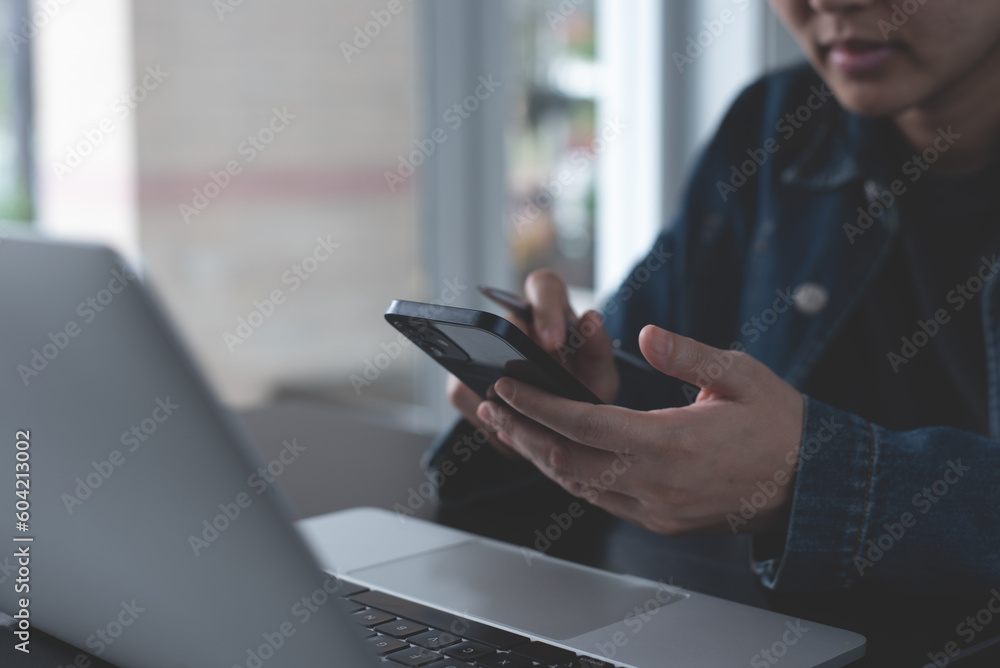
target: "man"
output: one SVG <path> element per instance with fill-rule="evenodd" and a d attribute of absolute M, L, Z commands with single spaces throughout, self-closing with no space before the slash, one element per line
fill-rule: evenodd
<path fill-rule="evenodd" d="M 766 585 L 783 590 L 819 590 L 876 580 L 904 588 L 979 594 L 1000 580 L 1000 284 L 1000 209 L 998 147 L 1000 136 L 1000 4 L 992 0 L 941 0 L 892 4 L 889 0 L 771 0 L 813 65 L 769 76 L 749 88 L 736 102 L 697 167 L 676 220 L 601 313 L 590 311 L 577 320 L 578 340 L 566 342 L 565 320 L 574 320 L 563 281 L 547 270 L 531 274 L 524 289 L 535 313 L 529 333 L 610 405 L 595 406 L 564 400 L 508 378 L 495 384 L 498 401 L 483 401 L 454 381 L 449 396 L 469 421 L 496 433 L 490 457 L 523 458 L 571 493 L 656 533 L 741 530 L 755 533 L 755 569 Z M 611 341 L 642 354 L 659 373 L 647 376 L 615 369 Z M 633 464 L 619 475 L 606 475 L 624 454 Z M 667 256 L 655 271 L 650 260 Z"/>

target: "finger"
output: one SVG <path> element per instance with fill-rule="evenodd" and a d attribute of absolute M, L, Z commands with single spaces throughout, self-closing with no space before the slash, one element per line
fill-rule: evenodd
<path fill-rule="evenodd" d="M 605 510 L 615 516 L 640 526 L 644 526 L 645 513 L 643 504 L 636 497 L 610 490 L 600 491 L 584 490 L 583 498 L 592 504 Z"/>
<path fill-rule="evenodd" d="M 494 430 L 477 416 L 477 410 L 483 399 L 455 377 L 450 375 L 448 379 L 448 397 L 452 404 L 475 428 L 484 430 L 489 436 L 490 443 L 502 454 L 511 458 L 521 458 L 520 454 L 513 448 L 503 443 L 497 436 Z"/>
<path fill-rule="evenodd" d="M 747 388 L 743 353 L 715 348 L 701 343 L 693 339 L 681 336 L 652 325 L 648 325 L 640 332 L 639 339 L 640 350 L 652 366 L 663 373 L 683 381 L 727 395 L 739 394 Z"/>
<path fill-rule="evenodd" d="M 565 347 L 560 348 L 560 358 L 570 355 L 575 355 L 580 362 L 592 363 L 597 362 L 603 367 L 601 371 L 613 369 L 614 365 L 613 350 L 611 337 L 604 328 L 604 319 L 598 312 L 591 310 L 582 315 L 573 330 Z"/>
<path fill-rule="evenodd" d="M 468 418 L 471 416 L 475 418 L 476 409 L 482 400 L 478 395 L 454 376 L 449 375 L 447 382 L 447 394 L 449 399 L 452 404 L 464 417 Z"/>
<path fill-rule="evenodd" d="M 637 412 L 613 405 L 597 405 L 574 401 L 553 395 L 528 384 L 508 378 L 502 378 L 494 385 L 496 393 L 514 410 L 575 442 L 610 452 L 631 454 L 632 450 L 642 448 L 648 441 L 642 421 L 637 420 Z M 669 431 L 669 424 L 659 424 L 660 440 L 664 439 Z"/>
<path fill-rule="evenodd" d="M 568 334 L 567 343 L 559 348 L 556 356 L 565 367 L 606 403 L 613 403 L 618 392 L 619 380 L 611 338 L 604 328 L 604 317 L 597 312 L 592 310 L 585 312 Z"/>
<path fill-rule="evenodd" d="M 518 315 L 510 312 L 508 312 L 504 317 L 519 329 L 530 337 L 533 333 L 530 324 Z"/>
<path fill-rule="evenodd" d="M 498 404 L 489 401 L 480 404 L 478 417 L 495 429 L 523 456 L 530 461 L 547 476 L 572 494 L 582 496 L 585 489 L 597 489 L 606 491 L 617 487 L 621 474 L 607 475 L 615 471 L 628 471 L 615 455 L 569 441 L 560 435 L 508 409 L 504 409 Z"/>
<path fill-rule="evenodd" d="M 564 282 L 553 271 L 544 269 L 532 272 L 526 279 L 525 288 L 526 297 L 532 307 L 533 325 L 543 348 L 550 352 L 555 352 L 565 343 L 567 322 L 575 322 L 576 319 L 569 304 L 568 291 Z"/>

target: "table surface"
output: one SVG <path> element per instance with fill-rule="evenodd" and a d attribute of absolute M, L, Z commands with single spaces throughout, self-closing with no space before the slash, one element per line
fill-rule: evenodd
<path fill-rule="evenodd" d="M 747 537 L 730 535 L 660 536 L 609 516 L 592 508 L 547 550 L 550 555 L 614 571 L 631 574 L 822 623 L 857 631 L 868 637 L 868 655 L 852 667 L 922 668 L 931 661 L 927 654 L 939 654 L 950 640 L 962 643 L 955 626 L 984 607 L 989 597 L 966 599 L 901 593 L 888 589 L 873 588 L 804 595 L 776 594 L 760 586 L 749 568 Z M 411 492 L 427 481 L 418 462 L 432 439 L 359 418 L 356 413 L 318 403 L 297 400 L 243 413 L 240 417 L 266 459 L 275 457 L 284 440 L 294 438 L 307 448 L 294 465 L 287 468 L 280 479 L 299 518 L 359 506 L 371 506 L 390 509 L 397 503 L 406 506 Z M 464 510 L 442 509 L 429 500 L 415 510 L 416 516 L 518 545 L 534 545 L 537 532 L 552 523 L 552 512 L 565 512 L 566 505 L 549 507 L 535 499 L 515 499 Z M 1 666 L 72 666 L 79 650 L 36 631 L 30 656 L 14 650 L 11 633 L 4 628 L 0 651 Z M 1000 666 L 1000 642 L 947 665 L 971 668 Z M 1000 614 L 997 623 L 979 635 L 1000 638 Z M 89 665 L 99 668 L 110 664 L 94 659 Z"/>

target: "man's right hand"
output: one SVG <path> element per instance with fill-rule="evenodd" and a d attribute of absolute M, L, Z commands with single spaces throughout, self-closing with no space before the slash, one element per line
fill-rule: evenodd
<path fill-rule="evenodd" d="M 578 319 L 570 306 L 567 286 L 558 275 L 550 270 L 542 269 L 529 274 L 525 284 L 525 295 L 532 308 L 533 322 L 529 324 L 509 313 L 506 317 L 556 359 L 606 403 L 612 403 L 617 395 L 619 380 L 613 357 L 610 337 L 604 329 L 602 317 L 596 311 L 589 311 Z M 452 375 L 448 380 L 448 395 L 451 402 L 468 421 L 490 434 L 490 442 L 503 454 L 512 458 L 520 456 L 507 444 L 498 439 L 495 430 L 482 422 L 476 413 L 483 399 Z M 580 336 L 572 341 L 567 341 L 567 323 L 573 324 Z"/>

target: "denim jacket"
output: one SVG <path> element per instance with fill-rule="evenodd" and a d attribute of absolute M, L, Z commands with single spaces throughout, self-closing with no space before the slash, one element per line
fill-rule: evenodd
<path fill-rule="evenodd" d="M 672 254 L 666 276 L 650 275 L 641 262 L 611 301 L 603 305 L 610 333 L 636 352 L 638 330 L 651 323 L 718 347 L 744 350 L 798 388 L 845 324 L 888 255 L 899 224 L 900 181 L 910 188 L 915 163 L 901 165 L 884 151 L 885 120 L 858 117 L 844 110 L 811 68 L 803 67 L 766 77 L 746 90 L 733 106 L 698 164 L 675 223 L 657 240 L 655 250 Z M 806 396 L 804 430 L 783 554 L 753 564 L 765 585 L 784 590 L 814 590 L 850 586 L 862 581 L 880 581 L 903 587 L 981 593 L 1000 580 L 1000 347 L 1000 295 L 994 258 L 984 258 L 982 301 L 989 393 L 990 438 L 943 426 L 896 433 Z M 679 403 L 694 395 L 674 382 L 627 379 L 620 402 L 643 410 Z M 945 127 L 936 140 L 938 150 L 946 150 L 955 134 Z"/>
<path fill-rule="evenodd" d="M 610 334 L 626 349 L 638 353 L 637 336 L 642 327 L 651 323 L 722 349 L 742 349 L 800 389 L 816 363 L 843 327 L 887 257 L 899 225 L 901 191 L 892 185 L 908 169 L 882 149 L 886 120 L 859 117 L 844 110 L 812 68 L 800 67 L 766 76 L 740 95 L 696 166 L 676 218 L 612 297 L 599 306 Z M 986 267 L 982 295 L 989 395 L 990 438 L 944 426 L 896 432 L 806 396 L 803 434 L 783 550 L 757 558 L 752 565 L 765 586 L 790 592 L 830 589 L 877 581 L 904 588 L 979 595 L 1000 581 L 1000 348 L 1000 300 L 992 262 Z M 640 377 L 624 371 L 618 404 L 645 410 L 690 403 L 697 390 L 668 377 Z M 945 127 L 937 141 L 941 151 L 955 136 Z M 742 515 L 752 516 L 752 496 Z"/>

